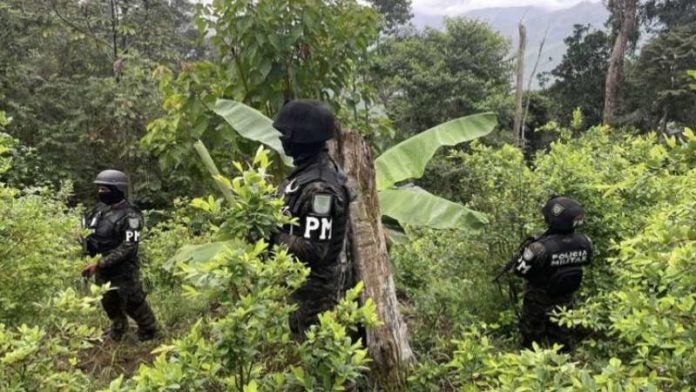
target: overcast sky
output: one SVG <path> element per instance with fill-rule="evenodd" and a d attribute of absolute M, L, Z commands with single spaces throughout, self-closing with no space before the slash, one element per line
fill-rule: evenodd
<path fill-rule="evenodd" d="M 421 14 L 448 15 L 457 15 L 474 9 L 498 7 L 525 6 L 538 6 L 557 9 L 569 7 L 584 1 L 598 2 L 601 0 L 412 0 L 412 7 L 414 12 Z"/>
<path fill-rule="evenodd" d="M 536 6 L 555 9 L 566 8 L 585 1 L 596 3 L 602 0 L 412 0 L 412 7 L 413 11 L 420 14 L 441 15 L 458 15 L 474 9 L 501 7 L 524 6 Z M 209 3 L 212 0 L 192 0 L 196 2 Z"/>

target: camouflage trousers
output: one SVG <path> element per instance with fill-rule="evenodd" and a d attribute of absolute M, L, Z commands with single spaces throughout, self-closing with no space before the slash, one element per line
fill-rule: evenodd
<path fill-rule="evenodd" d="M 290 298 L 290 303 L 294 304 L 299 308 L 289 315 L 289 321 L 291 333 L 294 339 L 300 341 L 304 340 L 304 333 L 311 326 L 319 323 L 318 317 L 320 313 L 333 309 L 338 303 L 339 297 L 341 290 L 341 285 L 337 279 L 314 276 L 310 275 L 304 285 L 294 292 Z"/>
<path fill-rule="evenodd" d="M 130 277 L 115 279 L 98 279 L 98 283 L 104 283 L 110 280 L 112 289 L 104 295 L 101 302 L 102 306 L 112 323 L 110 333 L 112 337 L 119 338 L 123 336 L 128 328 L 128 315 L 138 324 L 138 334 L 143 336 L 154 333 L 157 329 L 155 316 L 146 300 L 146 295 L 137 276 Z"/>
<path fill-rule="evenodd" d="M 573 305 L 573 294 L 556 297 L 550 297 L 544 289 L 527 284 L 525 288 L 522 313 L 520 321 L 520 329 L 523 339 L 523 346 L 531 349 L 533 341 L 544 347 L 551 347 L 555 342 L 564 346 L 562 351 L 567 352 L 572 350 L 573 342 L 573 331 L 552 321 L 550 317 L 554 310 L 562 306 L 569 308 Z"/>

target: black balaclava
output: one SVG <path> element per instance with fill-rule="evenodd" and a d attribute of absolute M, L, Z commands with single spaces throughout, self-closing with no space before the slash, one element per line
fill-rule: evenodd
<path fill-rule="evenodd" d="M 102 202 L 108 205 L 112 205 L 116 204 L 125 199 L 125 195 L 119 190 L 113 186 L 105 186 L 110 190 L 107 192 L 98 192 L 98 199 Z"/>
<path fill-rule="evenodd" d="M 293 158 L 293 162 L 295 166 L 299 165 L 310 160 L 326 149 L 326 142 L 312 143 L 294 143 L 285 137 L 281 137 L 281 142 L 284 150 L 287 155 Z"/>

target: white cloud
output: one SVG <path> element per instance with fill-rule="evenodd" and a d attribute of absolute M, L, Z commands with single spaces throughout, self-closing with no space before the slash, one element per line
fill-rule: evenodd
<path fill-rule="evenodd" d="M 412 0 L 412 5 L 413 11 L 420 14 L 437 15 L 458 15 L 476 9 L 499 7 L 512 7 L 535 6 L 553 9 L 557 9 L 570 7 L 584 1 L 597 2 L 601 0 Z"/>

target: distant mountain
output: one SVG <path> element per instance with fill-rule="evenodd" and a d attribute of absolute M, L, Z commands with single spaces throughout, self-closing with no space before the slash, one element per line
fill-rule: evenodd
<path fill-rule="evenodd" d="M 590 24 L 597 29 L 603 29 L 609 13 L 601 3 L 583 2 L 569 8 L 553 10 L 536 7 L 514 7 L 488 8 L 471 11 L 459 16 L 464 16 L 482 20 L 488 22 L 493 28 L 512 42 L 511 55 L 516 50 L 518 37 L 518 23 L 523 17 L 527 28 L 527 53 L 525 57 L 526 77 L 530 75 L 538 54 L 539 46 L 548 28 L 548 33 L 539 65 L 536 74 L 552 70 L 560 61 L 567 48 L 563 40 L 572 33 L 574 24 Z M 429 27 L 440 29 L 443 25 L 443 16 L 437 15 L 428 15 L 415 13 L 412 23 L 418 28 Z M 538 87 L 535 78 L 534 86 Z"/>

